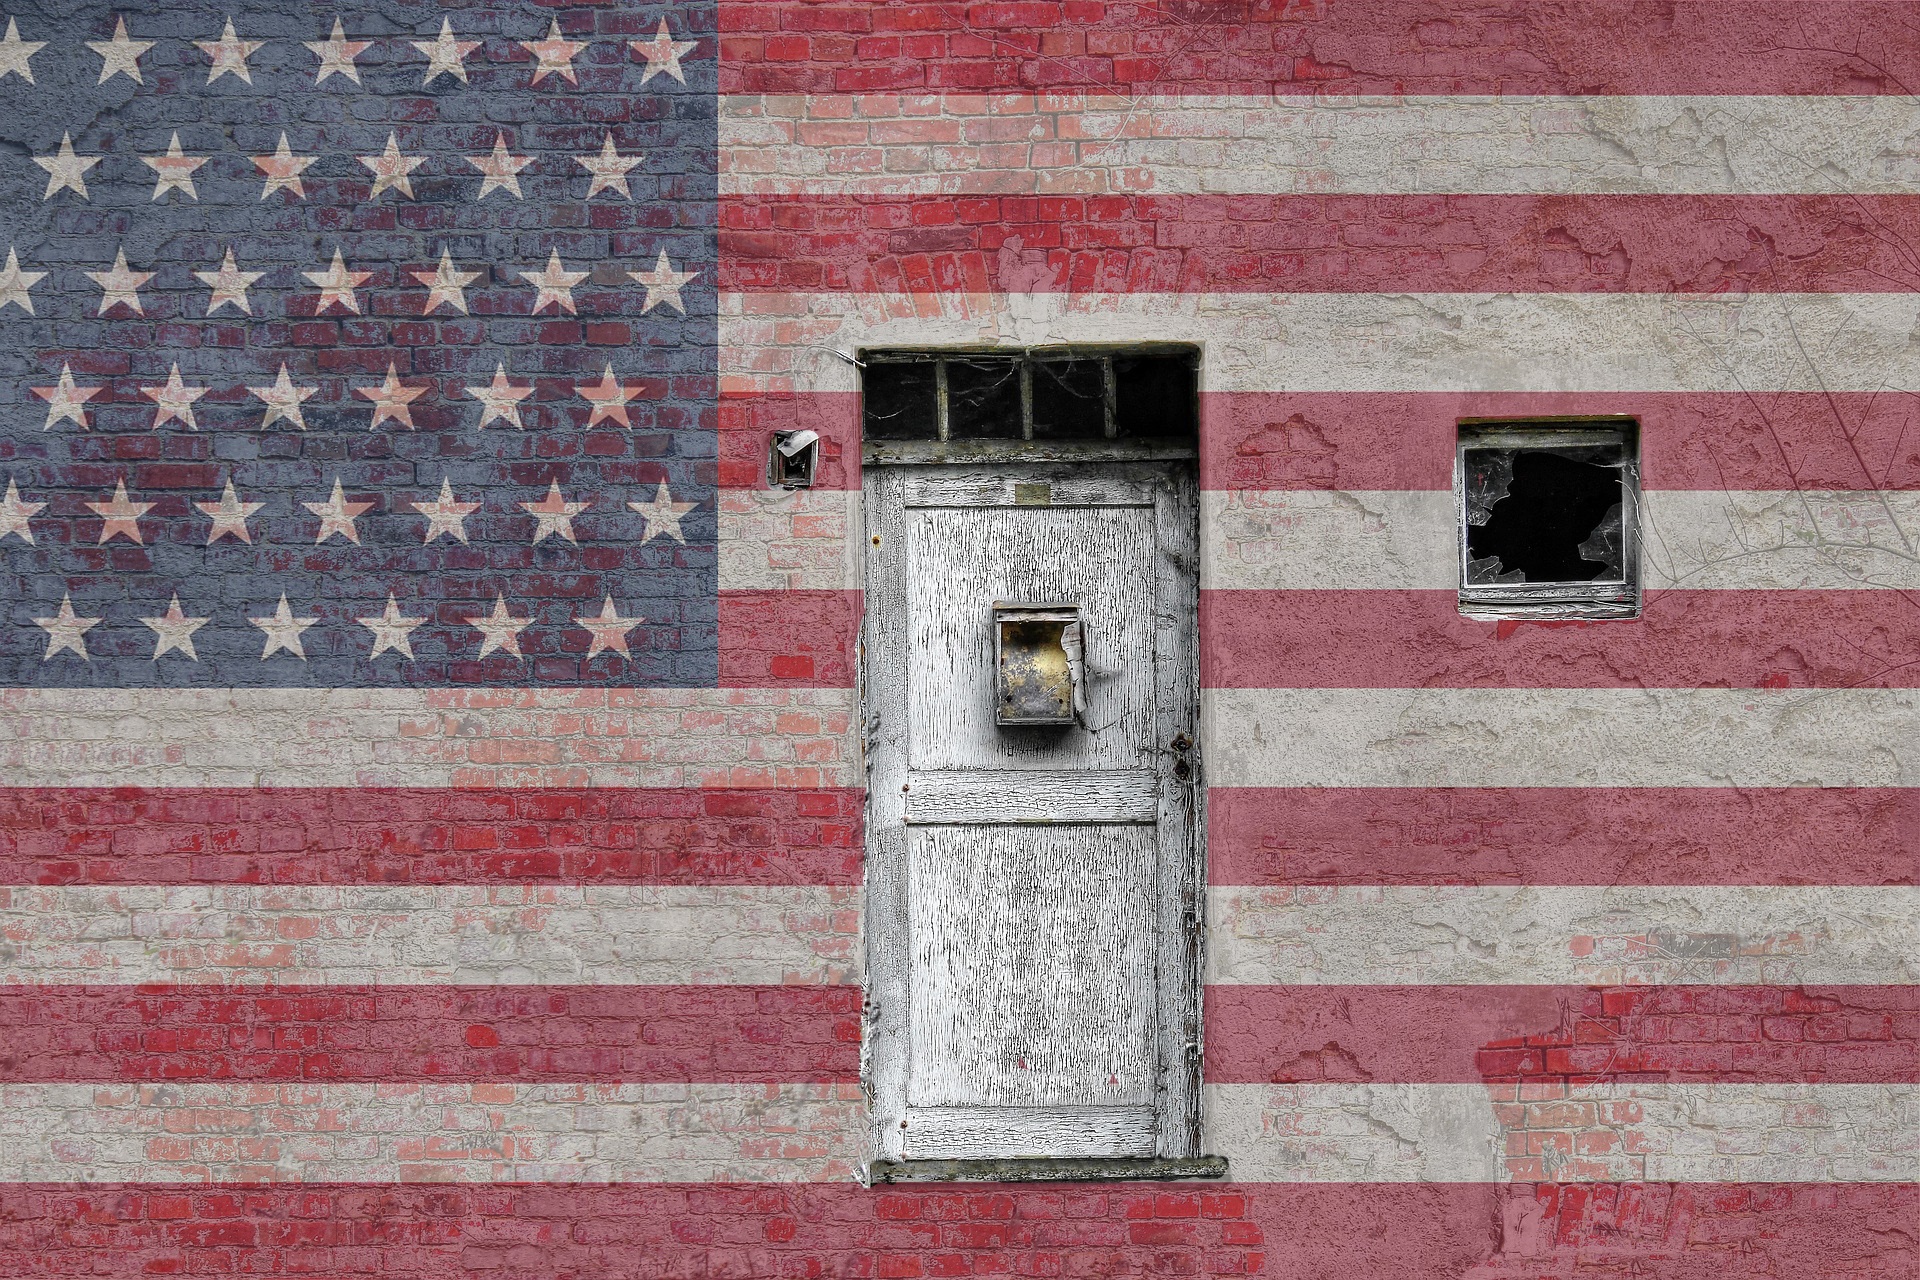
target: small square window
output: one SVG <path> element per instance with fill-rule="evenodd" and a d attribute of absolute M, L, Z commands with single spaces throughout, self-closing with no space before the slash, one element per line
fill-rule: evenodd
<path fill-rule="evenodd" d="M 1470 617 L 1629 618 L 1639 615 L 1639 588 L 1637 423 L 1627 419 L 1597 419 L 1573 421 L 1478 423 L 1461 425 L 1456 460 L 1456 488 L 1459 505 L 1460 609 Z"/>

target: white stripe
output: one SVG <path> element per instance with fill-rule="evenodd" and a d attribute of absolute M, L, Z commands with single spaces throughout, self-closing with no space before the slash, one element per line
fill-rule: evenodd
<path fill-rule="evenodd" d="M 166 689 L 37 689 L 0 692 L 0 786 L 471 787 L 831 787 L 860 785 L 853 690 L 626 689 L 531 690 L 331 689 L 170 690 Z"/>
<path fill-rule="evenodd" d="M 1042 96 L 1015 94 L 730 95 L 719 100 L 722 193 L 1024 194 L 1351 193 L 1906 193 L 1920 174 L 1909 140 L 1920 128 L 1920 103 L 1902 96 L 1145 96 L 1134 98 L 1063 91 Z"/>
<path fill-rule="evenodd" d="M 1424 985 L 1831 984 L 1920 983 L 1920 890 L 1912 886 L 1496 886 L 1288 887 L 1214 886 L 1209 890 L 1208 982 L 1231 984 Z"/>
<path fill-rule="evenodd" d="M 1204 689 L 1208 780 L 1213 786 L 1266 787 L 1731 786 L 1920 786 L 1920 689 L 1743 690 L 1610 688 L 1606 689 Z"/>
<path fill-rule="evenodd" d="M 1920 362 L 1912 359 L 1912 334 L 1920 324 L 1920 292 L 1907 293 L 1714 295 L 1626 293 L 1536 294 L 1337 293 L 1135 294 L 722 294 L 720 302 L 721 367 L 724 391 L 856 391 L 858 370 L 850 360 L 863 347 L 991 344 L 1008 346 L 1146 341 L 1200 343 L 1203 389 L 1210 391 L 1559 391 L 1864 391 L 1920 389 Z"/>
<path fill-rule="evenodd" d="M 848 886 L 696 886 L 129 885 L 0 887 L 0 984 L 66 985 L 161 983 L 357 985 L 490 984 L 742 984 L 837 983 L 856 980 L 860 891 Z"/>
<path fill-rule="evenodd" d="M 1808 1084 L 1660 1084 L 1492 1087 L 1469 1084 L 1336 1084 L 1207 1086 L 1208 1148 L 1228 1157 L 1234 1179 L 1249 1182 L 1905 1182 L 1920 1178 L 1920 1086 Z"/>
<path fill-rule="evenodd" d="M 1648 588 L 1751 590 L 1885 588 L 1920 591 L 1920 490 L 1755 492 L 1650 490 L 1642 494 L 1642 586 Z M 1203 496 L 1202 585 L 1211 589 L 1454 590 L 1459 586 L 1457 502 L 1448 491 L 1204 491 Z"/>
<path fill-rule="evenodd" d="M 727 489 L 720 493 L 718 586 L 723 590 L 844 589 L 859 586 L 862 562 L 862 513 L 859 493 L 833 490 Z"/>
<path fill-rule="evenodd" d="M 564 1182 L 846 1181 L 863 1153 L 866 1108 L 856 1085 L 626 1084 L 192 1084 L 12 1084 L 0 1086 L 0 1182 Z"/>

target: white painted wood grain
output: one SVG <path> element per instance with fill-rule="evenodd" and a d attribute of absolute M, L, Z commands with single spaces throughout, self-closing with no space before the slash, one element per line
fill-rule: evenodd
<path fill-rule="evenodd" d="M 913 1107 L 1152 1104 L 1156 1079 L 1154 963 L 1157 843 L 1153 829 L 1134 826 L 1014 827 L 917 827 L 907 833 L 911 860 L 908 905 L 912 951 L 912 1062 L 906 1101 Z"/>
<path fill-rule="evenodd" d="M 905 1152 L 910 1159 L 992 1159 L 1148 1156 L 1154 1154 L 1157 1123 L 1153 1106 L 1103 1106 L 1055 1107 L 910 1107 L 904 1132 Z"/>
<path fill-rule="evenodd" d="M 934 771 L 911 773 L 905 798 L 906 822 L 920 824 L 961 823 L 1155 823 L 1159 814 L 1159 791 L 1155 772 L 1146 769 L 1080 770 L 1009 769 L 973 771 Z"/>
<path fill-rule="evenodd" d="M 1156 557 L 1152 508 L 1050 506 L 985 508 L 909 508 L 906 520 L 911 601 L 906 612 L 910 651 L 910 767 L 914 770 L 1025 768 L 1140 768 L 1154 729 L 1153 595 Z M 1082 609 L 1087 684 L 1084 726 L 1010 731 L 994 724 L 992 603 L 1021 600 L 1072 603 Z"/>

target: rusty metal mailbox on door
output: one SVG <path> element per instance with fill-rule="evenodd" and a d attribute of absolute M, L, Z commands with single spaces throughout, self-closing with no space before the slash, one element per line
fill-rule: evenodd
<path fill-rule="evenodd" d="M 1067 726 L 1075 723 L 1084 706 L 1083 634 L 1078 606 L 1062 603 L 994 603 L 993 610 L 996 706 L 995 723 L 1000 726 Z"/>

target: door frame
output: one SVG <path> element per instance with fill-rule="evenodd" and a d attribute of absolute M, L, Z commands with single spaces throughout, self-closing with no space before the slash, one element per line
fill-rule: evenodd
<path fill-rule="evenodd" d="M 938 464 L 892 458 L 863 470 L 865 606 L 861 632 L 860 691 L 867 776 L 865 888 L 865 993 L 861 1078 L 870 1108 L 870 1155 L 862 1181 L 1221 1177 L 1225 1161 L 1201 1155 L 1202 984 L 1205 787 L 1201 752 L 1198 644 L 1198 477 L 1192 456 L 1149 460 L 1095 448 L 1080 460 L 1022 458 L 1017 441 L 1004 460 Z M 1159 850 L 1157 908 L 1155 1155 L 1135 1158 L 904 1159 L 900 1130 L 906 1114 L 910 1047 L 911 952 L 907 908 L 908 856 L 904 791 L 908 771 L 907 490 L 909 476 L 1022 484 L 1010 505 L 1052 505 L 1035 499 L 1037 484 L 1063 490 L 1063 506 L 1105 478 L 1152 486 L 1157 564 L 1154 609 Z"/>

